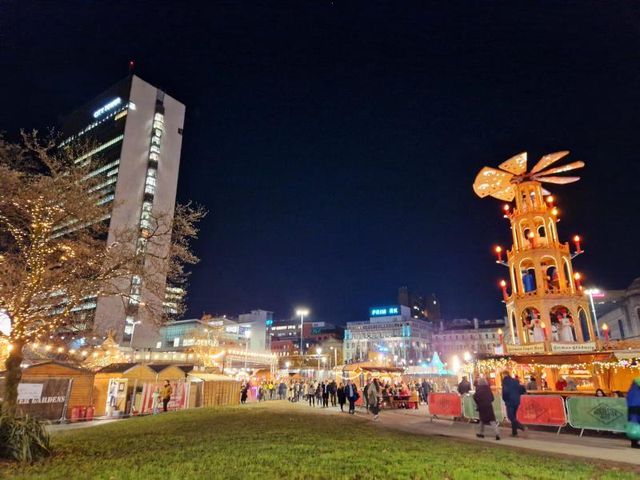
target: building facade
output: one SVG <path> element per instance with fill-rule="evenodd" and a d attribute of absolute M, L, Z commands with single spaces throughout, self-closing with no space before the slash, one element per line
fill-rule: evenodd
<path fill-rule="evenodd" d="M 399 365 L 408 365 L 420 362 L 430 356 L 431 350 L 431 325 L 427 321 L 413 318 L 409 307 L 402 305 L 392 305 L 394 306 L 376 307 L 370 309 L 370 317 L 368 321 L 358 322 L 348 322 L 344 333 L 343 356 L 346 363 L 371 360 L 387 360 Z"/>
<path fill-rule="evenodd" d="M 432 338 L 432 349 L 439 354 L 441 358 L 449 360 L 456 354 L 461 358 L 465 353 L 474 354 L 495 354 L 500 346 L 504 337 L 505 319 L 485 321 L 461 319 L 450 322 L 446 328 L 441 322 L 439 330 L 433 333 Z"/>
<path fill-rule="evenodd" d="M 301 337 L 300 339 L 301 325 L 299 319 L 276 320 L 268 329 L 269 342 L 271 351 L 281 356 L 287 356 L 300 355 Z M 302 329 L 302 348 L 304 353 L 313 352 L 317 345 L 321 347 L 326 344 L 332 346 L 337 341 L 341 344 L 345 330 L 341 327 L 327 322 L 305 322 Z"/>
<path fill-rule="evenodd" d="M 104 179 L 100 184 L 101 203 L 113 206 L 106 218 L 100 220 L 110 223 L 106 245 L 115 242 L 117 232 L 140 230 L 140 236 L 131 247 L 159 255 L 166 255 L 170 246 L 170 238 L 148 245 L 143 230 L 150 228 L 152 216 L 172 217 L 174 213 L 185 109 L 183 104 L 136 76 L 131 75 L 107 90 L 67 117 L 63 123 L 61 148 L 74 141 L 90 141 L 93 149 L 74 161 L 92 163 L 91 175 Z M 128 300 L 124 302 L 120 297 L 96 297 L 87 299 L 81 314 L 86 325 L 101 334 L 111 331 L 117 343 L 140 348 L 154 347 L 160 339 L 156 312 L 162 311 L 165 301 L 170 309 L 176 304 L 178 291 L 169 289 L 169 299 L 145 289 L 141 278 L 135 276 L 130 279 Z M 155 278 L 154 283 L 166 284 L 166 270 L 150 272 Z M 64 235 L 74 228 L 61 225 L 56 234 Z"/>
<path fill-rule="evenodd" d="M 603 291 L 601 295 L 594 295 L 593 302 L 597 317 L 600 332 L 602 332 L 602 327 L 606 324 L 609 330 L 610 339 L 617 340 L 636 339 L 640 338 L 640 277 L 634 280 L 626 290 L 618 291 Z"/>

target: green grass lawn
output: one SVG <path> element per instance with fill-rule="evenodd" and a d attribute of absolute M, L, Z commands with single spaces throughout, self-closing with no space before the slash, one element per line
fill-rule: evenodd
<path fill-rule="evenodd" d="M 56 434 L 53 439 L 55 456 L 31 467 L 0 466 L 0 478 L 43 479 L 205 479 L 218 478 L 241 479 L 308 479 L 312 478 L 449 479 L 637 479 L 636 473 L 569 459 L 556 458 L 499 446 L 494 443 L 482 444 L 444 438 L 415 435 L 388 430 L 345 415 L 319 415 L 287 405 L 270 404 L 217 409 L 201 409 L 140 418 Z"/>

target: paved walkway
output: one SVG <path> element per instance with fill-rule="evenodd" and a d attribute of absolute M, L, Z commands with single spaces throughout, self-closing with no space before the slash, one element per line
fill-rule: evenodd
<path fill-rule="evenodd" d="M 103 420 L 83 421 L 81 422 L 73 423 L 53 424 L 47 425 L 47 430 L 51 433 L 55 433 L 65 431 L 83 429 L 114 422 L 118 421 L 122 421 L 122 419 L 105 419 Z"/>
<path fill-rule="evenodd" d="M 389 428 L 411 433 L 464 439 L 464 440 L 519 448 L 557 455 L 579 457 L 591 460 L 622 463 L 640 466 L 640 450 L 630 449 L 629 441 L 624 438 L 579 437 L 573 434 L 560 434 L 529 430 L 512 439 L 510 427 L 501 427 L 501 440 L 497 441 L 489 434 L 489 430 L 485 428 L 486 439 L 480 439 L 475 436 L 475 425 L 458 421 L 436 419 L 431 422 L 425 406 L 421 406 L 419 410 L 383 410 L 376 424 L 382 428 Z M 313 408 L 301 403 L 294 403 L 291 407 L 322 414 L 344 415 L 336 408 Z M 367 414 L 363 409 L 359 409 L 354 417 L 367 421 L 373 421 L 372 416 Z"/>

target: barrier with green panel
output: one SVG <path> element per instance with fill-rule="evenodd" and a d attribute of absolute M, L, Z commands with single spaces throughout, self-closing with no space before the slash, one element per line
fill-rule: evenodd
<path fill-rule="evenodd" d="M 466 418 L 478 420 L 479 419 L 479 415 L 476 404 L 472 396 L 473 395 L 464 395 L 462 398 L 462 404 L 463 416 Z M 500 422 L 504 419 L 504 415 L 502 407 L 502 401 L 499 395 L 494 393 L 493 409 L 497 421 Z"/>
<path fill-rule="evenodd" d="M 627 410 L 625 398 L 599 397 L 584 397 L 576 396 L 566 398 L 566 406 L 568 414 L 568 420 L 570 425 L 575 428 L 617 432 L 624 432 L 627 421 Z"/>

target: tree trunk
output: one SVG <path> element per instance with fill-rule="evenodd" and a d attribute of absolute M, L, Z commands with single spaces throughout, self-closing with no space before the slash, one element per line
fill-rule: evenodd
<path fill-rule="evenodd" d="M 4 408 L 15 413 L 18 397 L 18 388 L 22 375 L 21 364 L 24 358 L 23 355 L 23 348 L 24 344 L 21 342 L 14 342 L 13 347 L 8 358 L 5 360 L 6 372 L 4 391 L 4 401 L 3 408 Z"/>

